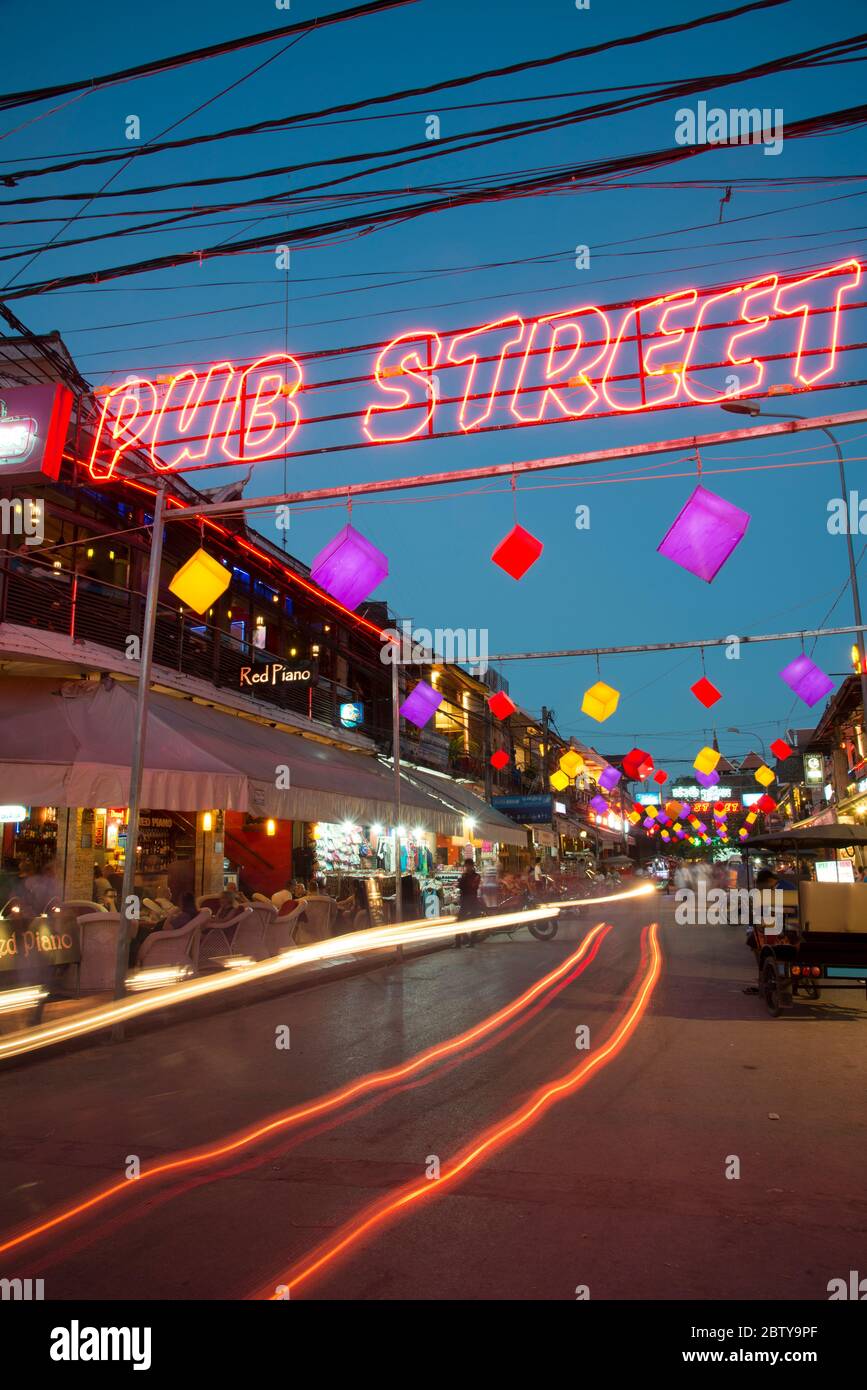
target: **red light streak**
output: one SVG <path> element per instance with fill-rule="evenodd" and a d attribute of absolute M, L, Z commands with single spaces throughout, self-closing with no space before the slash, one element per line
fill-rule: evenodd
<path fill-rule="evenodd" d="M 602 941 L 611 929 L 610 924 L 600 924 L 590 930 L 577 949 L 558 966 L 505 1006 L 465 1031 L 427 1049 L 406 1062 L 385 1070 L 369 1074 L 305 1105 L 295 1107 L 211 1147 L 188 1152 L 143 1170 L 135 1181 L 125 1179 L 102 1188 L 86 1199 L 66 1208 L 0 1244 L 0 1255 L 30 1242 L 138 1187 L 142 1183 L 196 1168 L 230 1156 L 271 1136 L 339 1109 L 361 1097 L 401 1083 L 445 1058 L 456 1055 L 517 1016 L 542 995 L 580 965 L 580 974 L 592 962 Z"/>
<path fill-rule="evenodd" d="M 443 1190 L 459 1181 L 471 1169 L 537 1122 L 552 1105 L 582 1088 L 595 1073 L 615 1059 L 629 1041 L 646 1009 L 661 973 L 662 958 L 658 942 L 658 923 L 642 932 L 642 951 L 649 945 L 649 966 L 628 1010 L 606 1043 L 565 1075 L 539 1089 L 522 1105 L 501 1122 L 487 1129 L 449 1164 L 443 1165 L 438 1180 L 425 1179 L 404 1185 L 396 1195 L 370 1205 L 280 1278 L 255 1293 L 250 1297 L 277 1300 L 294 1291 L 389 1221 L 419 1202 L 441 1194 Z"/>

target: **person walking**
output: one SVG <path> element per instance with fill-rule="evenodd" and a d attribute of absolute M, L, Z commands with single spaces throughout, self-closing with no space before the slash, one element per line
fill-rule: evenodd
<path fill-rule="evenodd" d="M 481 917 L 483 910 L 479 897 L 481 879 L 475 867 L 473 860 L 468 858 L 464 862 L 464 870 L 458 883 L 459 901 L 458 920 Z M 459 933 L 455 939 L 455 944 L 458 948 L 465 942 L 470 946 L 476 945 L 474 933 Z"/>

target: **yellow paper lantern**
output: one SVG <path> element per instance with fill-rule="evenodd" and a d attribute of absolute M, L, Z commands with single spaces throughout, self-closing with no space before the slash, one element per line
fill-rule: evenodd
<path fill-rule="evenodd" d="M 634 824 L 638 824 L 639 821 L 641 821 L 642 817 L 640 812 L 634 810 L 630 812 L 627 818 Z"/>
<path fill-rule="evenodd" d="M 747 823 L 751 825 L 756 821 L 757 817 L 757 813 L 753 812 L 749 812 L 745 818 Z"/>
<path fill-rule="evenodd" d="M 658 816 L 658 807 L 649 804 L 644 806 L 644 810 L 646 817 L 652 820 Z"/>
<path fill-rule="evenodd" d="M 775 780 L 775 775 L 771 769 L 765 765 L 761 765 L 755 772 L 755 778 L 762 786 L 767 787 Z"/>
<path fill-rule="evenodd" d="M 569 778 L 563 772 L 558 770 L 550 778 L 550 784 L 553 789 L 557 791 L 563 791 L 569 786 Z"/>
<path fill-rule="evenodd" d="M 671 829 L 675 832 L 682 830 L 682 825 L 680 821 L 675 821 Z"/>
<path fill-rule="evenodd" d="M 621 693 L 602 681 L 598 681 L 584 693 L 581 707 L 581 711 L 598 722 L 604 722 L 616 711 Z"/>
<path fill-rule="evenodd" d="M 231 572 L 200 547 L 176 573 L 169 586 L 171 592 L 179 598 L 182 603 L 201 615 L 226 591 L 231 579 Z"/>
<path fill-rule="evenodd" d="M 578 773 L 584 768 L 584 761 L 583 757 L 573 750 L 569 750 L 559 759 L 559 766 L 561 771 L 571 780 L 577 777 Z"/>
<path fill-rule="evenodd" d="M 720 752 L 710 747 L 704 747 L 699 752 L 694 762 L 693 766 L 699 771 L 707 775 L 714 771 L 721 756 Z"/>

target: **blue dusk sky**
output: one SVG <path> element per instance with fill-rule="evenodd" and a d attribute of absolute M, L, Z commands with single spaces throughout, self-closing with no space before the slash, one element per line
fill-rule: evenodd
<path fill-rule="evenodd" d="M 462 207 L 293 250 L 289 272 L 274 267 L 282 232 L 380 207 L 424 184 L 448 189 L 463 179 L 525 177 L 537 170 L 675 147 L 676 111 L 683 106 L 780 108 L 786 125 L 863 101 L 864 65 L 859 60 L 715 87 L 711 78 L 852 35 L 866 26 L 857 0 L 795 1 L 725 23 L 307 125 L 28 180 L 1 196 L 81 193 L 81 199 L 8 207 L 0 236 L 0 253 L 34 249 L 0 265 L 0 284 L 15 286 L 254 236 L 270 237 L 266 250 L 11 301 L 29 329 L 61 332 L 81 371 L 94 384 L 225 358 L 242 360 L 273 351 L 304 353 L 377 342 L 418 327 L 449 333 L 517 312 L 527 319 L 584 304 L 624 304 L 690 287 L 741 284 L 767 273 L 826 266 L 863 253 L 867 181 L 864 128 L 785 141 L 777 156 L 756 145 L 724 146 L 691 159 L 609 180 L 630 186 L 571 190 Z M 525 476 L 518 482 L 517 519 L 545 544 L 541 558 L 519 583 L 491 564 L 490 552 L 512 525 L 513 501 L 507 480 L 402 493 L 353 509 L 353 522 L 388 555 L 391 574 L 377 595 L 419 627 L 487 629 L 490 652 L 626 645 L 851 623 L 845 540 L 828 532 L 828 502 L 840 492 L 829 444 L 813 434 L 721 446 L 703 453 L 704 483 L 751 515 L 748 534 L 710 585 L 656 553 L 659 542 L 696 483 L 696 466 L 683 452 Z M 5 111 L 0 122 L 0 174 L 85 151 L 133 149 L 162 136 L 175 139 L 418 86 L 689 20 L 725 6 L 711 1 L 594 0 L 583 10 L 571 0 L 421 0 L 400 8 L 88 94 Z M 776 674 L 801 650 L 796 641 L 743 650 L 739 662 L 708 651 L 705 669 L 725 698 L 708 713 L 688 691 L 702 670 L 698 651 L 602 658 L 601 677 L 622 691 L 619 710 L 604 727 L 581 715 L 581 692 L 597 678 L 592 658 L 511 663 L 504 669 L 514 698 L 532 712 L 547 703 L 560 729 L 613 754 L 639 742 L 660 764 L 681 772 L 715 729 L 731 757 L 817 719 Z M 7 88 L 22 90 L 89 76 L 327 13 L 330 0 L 190 3 L 43 2 L 3 6 Z M 247 494 L 333 486 L 680 438 L 747 424 L 711 405 L 313 455 L 258 466 Z M 339 166 L 135 197 L 129 189 L 391 149 L 424 140 L 436 115 L 441 138 L 607 100 L 617 89 L 708 76 L 708 85 L 692 97 L 364 175 L 338 187 L 340 203 L 215 211 L 188 225 L 34 254 L 43 241 L 92 236 L 203 204 L 274 195 L 348 172 Z M 341 504 L 293 513 L 288 548 L 308 563 L 347 517 Z M 776 398 L 768 406 L 810 414 L 858 410 L 866 399 L 858 387 Z M 865 424 L 840 429 L 852 489 L 865 493 Z M 353 443 L 363 436 L 357 418 L 296 437 L 299 446 Z M 814 658 L 831 674 L 848 670 L 850 637 L 820 640 Z M 314 393 L 308 413 L 358 408 L 373 398 L 369 386 L 338 396 Z M 839 355 L 834 380 L 866 376 L 862 351 Z M 843 316 L 843 342 L 865 338 L 858 312 Z M 348 359 L 359 374 L 370 373 L 375 352 Z M 138 145 L 124 139 L 130 115 L 141 121 Z M 590 528 L 575 527 L 579 505 L 590 506 Z M 191 478 L 210 483 L 234 476 L 224 470 Z M 576 267 L 577 246 L 589 247 L 589 265 Z M 88 201 L 107 186 L 118 197 Z"/>

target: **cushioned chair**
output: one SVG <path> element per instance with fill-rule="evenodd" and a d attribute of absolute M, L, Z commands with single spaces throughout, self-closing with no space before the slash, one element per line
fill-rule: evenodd
<path fill-rule="evenodd" d="M 235 930 L 231 944 L 232 955 L 245 956 L 260 960 L 273 953 L 268 950 L 267 937 L 268 927 L 273 924 L 277 917 L 277 909 L 266 899 L 254 903 L 245 913 Z"/>
<path fill-rule="evenodd" d="M 174 930 L 154 930 L 144 941 L 139 951 L 138 967 L 142 969 L 166 966 L 191 966 L 194 971 L 198 969 L 199 948 L 202 929 L 211 918 L 210 909 L 204 909 L 185 926 Z"/>
<path fill-rule="evenodd" d="M 288 901 L 293 901 L 293 894 L 288 889 L 283 889 L 271 895 L 271 902 L 278 910 Z"/>
<path fill-rule="evenodd" d="M 78 986 L 80 993 L 91 993 L 110 990 L 114 988 L 118 936 L 124 924 L 119 913 L 102 911 L 81 914 L 77 919 L 80 934 L 81 950 Z M 137 930 L 137 924 L 131 922 L 127 929 L 127 949 Z"/>
<path fill-rule="evenodd" d="M 260 903 L 270 905 L 272 905 L 272 899 L 263 894 L 255 891 L 252 896 L 252 901 L 255 903 Z"/>
<path fill-rule="evenodd" d="M 253 909 L 245 906 L 231 917 L 224 920 L 208 920 L 203 923 L 199 951 L 199 959 L 201 968 L 216 964 L 220 957 L 241 953 L 236 951 L 233 945 L 236 929 Z"/>
<path fill-rule="evenodd" d="M 306 904 L 302 901 L 296 904 L 290 913 L 277 913 L 274 917 L 266 926 L 265 938 L 268 956 L 275 956 L 297 945 L 296 932 Z"/>
<path fill-rule="evenodd" d="M 337 913 L 336 901 L 331 898 L 314 896 L 305 900 L 304 907 L 305 921 L 299 925 L 296 931 L 296 941 L 301 944 L 330 938 L 334 933 L 333 929 Z"/>

